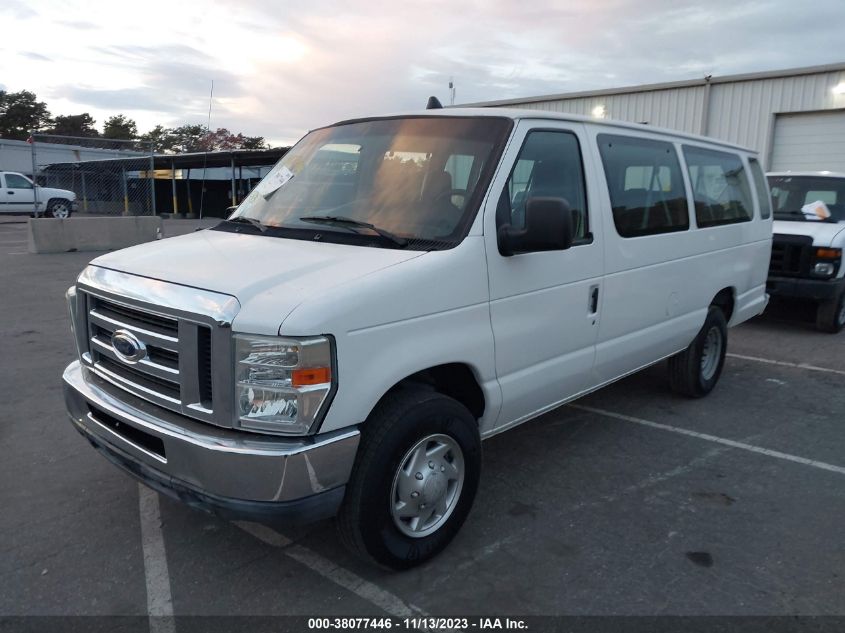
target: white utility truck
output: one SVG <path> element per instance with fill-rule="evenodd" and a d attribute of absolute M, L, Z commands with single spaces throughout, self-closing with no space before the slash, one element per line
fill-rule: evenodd
<path fill-rule="evenodd" d="M 39 186 L 34 184 L 28 177 L 16 172 L 0 171 L 0 215 L 7 214 L 30 214 L 62 219 L 70 217 L 77 209 L 77 197 L 73 191 Z"/>
<path fill-rule="evenodd" d="M 845 174 L 830 172 L 780 172 L 768 174 L 774 208 L 773 245 L 768 284 L 768 291 L 773 297 L 816 301 L 816 325 L 819 330 L 838 334 L 845 326 L 845 270 L 842 265 L 842 254 L 845 247 Z"/>

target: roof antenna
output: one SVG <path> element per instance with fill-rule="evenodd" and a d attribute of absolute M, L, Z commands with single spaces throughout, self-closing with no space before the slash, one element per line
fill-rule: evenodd
<path fill-rule="evenodd" d="M 426 108 L 427 110 L 432 109 L 442 109 L 443 107 L 441 103 L 438 98 L 434 96 L 430 96 L 427 102 Z"/>

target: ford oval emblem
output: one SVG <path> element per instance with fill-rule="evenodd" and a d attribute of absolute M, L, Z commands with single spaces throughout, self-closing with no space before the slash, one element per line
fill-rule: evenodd
<path fill-rule="evenodd" d="M 128 364 L 133 364 L 137 363 L 147 356 L 147 351 L 144 343 L 136 338 L 134 334 L 124 329 L 118 329 L 113 334 L 111 338 L 111 346 L 119 359 Z"/>

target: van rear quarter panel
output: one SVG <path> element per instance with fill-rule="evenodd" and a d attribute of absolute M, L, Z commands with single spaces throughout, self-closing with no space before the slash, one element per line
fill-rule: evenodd
<path fill-rule="evenodd" d="M 487 269 L 482 236 L 469 236 L 454 249 L 432 252 L 371 274 L 345 286 L 336 287 L 328 295 L 307 301 L 293 311 L 281 325 L 280 334 L 293 336 L 318 332 L 334 334 L 336 343 L 338 390 L 320 429 L 324 432 L 363 422 L 382 396 L 400 380 L 427 368 L 448 363 L 462 363 L 469 366 L 484 393 L 485 411 L 480 421 L 482 427 L 497 416 L 501 405 L 501 395 L 495 373 L 494 348 L 490 320 Z"/>

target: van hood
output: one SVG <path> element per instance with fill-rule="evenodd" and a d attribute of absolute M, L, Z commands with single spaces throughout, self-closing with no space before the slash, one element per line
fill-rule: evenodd
<path fill-rule="evenodd" d="M 203 230 L 191 234 L 138 245 L 101 256 L 90 262 L 94 265 L 127 273 L 235 296 L 242 306 L 235 322 L 236 330 L 260 334 L 275 334 L 284 318 L 305 299 L 326 293 L 329 289 L 425 254 L 420 251 L 408 251 L 318 242 L 209 230 Z"/>
<path fill-rule="evenodd" d="M 815 221 L 796 221 L 774 220 L 773 225 L 773 234 L 779 234 L 805 236 L 813 237 L 813 246 L 828 247 L 841 247 L 841 243 L 845 240 L 845 222 L 834 223 Z"/>

